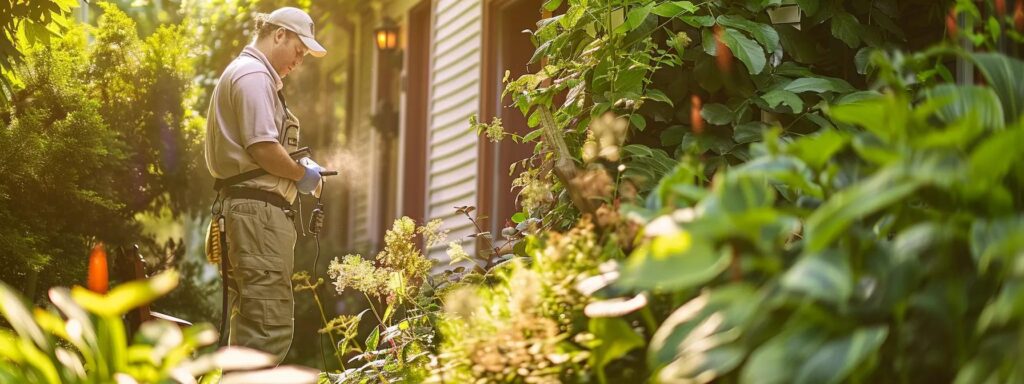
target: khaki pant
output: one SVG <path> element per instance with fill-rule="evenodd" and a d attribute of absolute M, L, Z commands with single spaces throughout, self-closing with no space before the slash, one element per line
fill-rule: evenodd
<path fill-rule="evenodd" d="M 291 345 L 294 329 L 293 315 L 294 303 L 291 280 L 294 264 L 295 226 L 282 209 L 261 201 L 248 199 L 226 199 L 225 222 L 227 241 L 228 259 L 230 263 L 229 308 L 230 318 L 229 345 L 253 348 L 275 355 L 279 364 L 285 358 Z"/>

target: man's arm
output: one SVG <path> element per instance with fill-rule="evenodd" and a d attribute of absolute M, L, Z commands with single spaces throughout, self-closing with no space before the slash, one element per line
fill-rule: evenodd
<path fill-rule="evenodd" d="M 297 181 L 301 179 L 305 173 L 305 168 L 289 157 L 285 148 L 280 143 L 267 141 L 254 143 L 246 149 L 258 165 L 272 175 Z"/>

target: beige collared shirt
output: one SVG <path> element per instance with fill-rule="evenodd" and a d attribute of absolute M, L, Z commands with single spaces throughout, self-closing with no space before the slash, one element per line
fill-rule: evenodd
<path fill-rule="evenodd" d="M 241 54 L 229 64 L 222 74 L 213 91 L 207 116 L 205 156 L 207 166 L 213 177 L 222 179 L 260 168 L 246 150 L 251 145 L 261 142 L 279 142 L 290 152 L 298 148 L 298 122 L 292 115 L 286 122 L 284 106 L 276 94 L 283 86 L 281 79 L 262 52 L 250 45 L 245 47 Z M 290 202 L 294 200 L 297 194 L 295 182 L 289 179 L 268 174 L 237 185 L 278 193 Z"/>

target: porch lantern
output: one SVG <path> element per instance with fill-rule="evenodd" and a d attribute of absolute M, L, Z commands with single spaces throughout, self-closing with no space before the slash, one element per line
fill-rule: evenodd
<path fill-rule="evenodd" d="M 384 18 L 382 25 L 375 30 L 375 37 L 377 48 L 383 52 L 389 52 L 395 50 L 398 45 L 398 26 L 389 18 Z"/>

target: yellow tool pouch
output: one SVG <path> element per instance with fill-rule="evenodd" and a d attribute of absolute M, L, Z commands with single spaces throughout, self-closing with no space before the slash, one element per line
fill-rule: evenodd
<path fill-rule="evenodd" d="M 214 214 L 207 231 L 205 246 L 206 257 L 209 262 L 220 267 L 222 258 L 225 257 L 224 240 L 225 229 L 224 216 L 220 214 Z"/>

